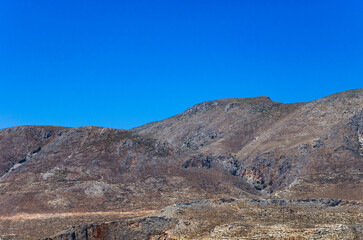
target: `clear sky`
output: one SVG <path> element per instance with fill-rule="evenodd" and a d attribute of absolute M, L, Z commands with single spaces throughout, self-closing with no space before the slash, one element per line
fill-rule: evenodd
<path fill-rule="evenodd" d="M 283 0 L 204 0 L 116 0 L 112 1 L 106 0 L 0 0 L 0 128 L 29 124 L 43 125 L 80 126 L 93 125 L 126 129 L 174 115 L 199 102 L 221 98 L 261 96 L 269 96 L 272 100 L 286 103 L 311 100 L 344 90 L 363 87 L 363 0 L 357 0 Z"/>

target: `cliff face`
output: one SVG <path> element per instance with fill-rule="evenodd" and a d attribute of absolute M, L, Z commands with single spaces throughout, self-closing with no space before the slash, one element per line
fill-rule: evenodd
<path fill-rule="evenodd" d="M 292 198 L 337 198 L 355 200 L 362 200 L 363 132 L 363 88 L 331 95 L 308 103 L 285 104 L 274 102 L 266 97 L 215 100 L 196 105 L 177 115 L 161 121 L 148 124 L 129 131 L 96 127 L 69 128 L 46 126 L 23 126 L 0 130 L 0 216 L 19 214 L 71 213 L 108 211 L 134 211 L 160 209 L 171 204 L 203 199 L 258 197 L 294 199 Z"/>

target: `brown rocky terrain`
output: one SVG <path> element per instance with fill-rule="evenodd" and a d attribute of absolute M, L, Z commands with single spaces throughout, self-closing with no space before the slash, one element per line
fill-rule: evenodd
<path fill-rule="evenodd" d="M 78 224 L 59 239 L 86 239 L 72 237 L 79 228 L 104 228 L 102 237 L 88 239 L 136 239 L 152 238 L 151 234 L 166 234 L 164 238 L 224 239 L 234 237 L 227 232 L 234 232 L 237 239 L 281 238 L 300 239 L 344 239 L 360 239 L 361 217 L 363 151 L 363 88 L 339 93 L 306 103 L 283 104 L 272 101 L 266 97 L 215 100 L 195 105 L 182 113 L 161 121 L 148 124 L 128 131 L 124 130 L 95 127 L 68 128 L 47 126 L 23 126 L 0 130 L 0 239 L 32 239 L 49 237 Z M 158 210 L 175 203 L 195 201 L 206 199 L 206 207 L 189 206 L 179 214 L 174 211 L 166 217 L 160 212 L 148 217 L 118 221 L 123 218 L 144 215 L 149 211 Z M 337 206 L 326 205 L 323 200 L 310 200 L 315 198 L 342 199 Z M 141 224 L 140 231 L 134 235 L 127 235 L 132 224 Z M 181 232 L 180 221 L 190 217 L 191 225 Z M 216 204 L 214 199 L 231 199 L 235 199 L 230 203 Z M 154 222 L 149 233 L 140 222 Z M 310 199 L 308 204 L 291 199 Z M 316 218 L 315 222 L 308 225 L 307 218 Z M 257 232 L 251 228 L 254 224 L 261 227 Z M 246 224 L 237 219 L 248 217 Z M 218 221 L 212 219 L 222 213 Z M 316 235 L 317 230 L 325 234 Z M 202 221 L 208 221 L 214 224 L 210 225 Z M 337 238 L 330 234 L 335 231 Z M 203 214 L 209 216 L 205 220 Z"/>
<path fill-rule="evenodd" d="M 59 128 L 26 126 L 2 130 L 2 135 L 0 140 L 4 150 L 4 158 L 13 160 L 8 161 L 0 181 L 0 214 L 4 215 L 22 213 L 43 213 L 117 210 L 127 211 L 131 210 L 156 209 L 173 203 L 178 200 L 187 201 L 201 197 L 209 198 L 216 194 L 237 196 L 246 194 L 244 190 L 257 192 L 236 176 L 225 176 L 217 171 L 197 170 L 188 171 L 174 163 L 174 159 L 179 157 L 172 148 L 156 140 L 144 138 L 128 131 L 93 127 L 58 129 Z M 27 137 L 32 145 L 20 147 L 29 150 L 21 155 L 12 150 L 11 146 L 8 142 L 17 141 L 19 145 L 28 143 Z M 33 145 L 34 140 L 40 139 L 38 145 Z M 45 142 L 44 133 L 51 139 Z"/>
<path fill-rule="evenodd" d="M 363 235 L 362 203 L 354 201 L 344 201 L 337 199 L 304 199 L 288 200 L 266 199 L 255 199 L 251 198 L 239 199 L 227 198 L 229 199 L 206 200 L 177 204 L 165 208 L 153 214 L 146 217 L 96 224 L 85 225 L 74 227 L 59 235 L 44 239 L 45 240 L 78 239 L 94 240 L 99 239 L 162 239 L 166 240 L 181 239 L 301 239 L 362 239 Z"/>
<path fill-rule="evenodd" d="M 156 138 L 168 143 L 173 146 L 191 151 L 198 156 L 184 163 L 184 167 L 215 168 L 219 167 L 228 171 L 233 175 L 241 177 L 263 193 L 286 197 L 339 197 L 351 199 L 362 199 L 363 115 L 363 89 L 358 89 L 335 94 L 307 103 L 284 104 L 275 102 L 265 97 L 242 99 L 227 99 L 217 100 L 196 105 L 182 113 L 162 121 L 144 125 L 133 130 L 141 135 Z"/>

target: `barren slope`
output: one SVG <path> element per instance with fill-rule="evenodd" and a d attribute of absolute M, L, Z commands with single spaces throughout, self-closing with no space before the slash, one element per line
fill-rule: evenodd
<path fill-rule="evenodd" d="M 160 209 L 174 203 L 206 199 L 256 197 L 285 199 L 304 198 L 335 198 L 355 200 L 363 200 L 363 88 L 331 95 L 308 103 L 285 104 L 274 102 L 266 97 L 215 100 L 196 105 L 182 113 L 164 120 L 148 124 L 129 131 L 96 127 L 69 128 L 45 126 L 23 126 L 0 130 L 0 223 L 2 227 L 0 238 L 17 239 L 23 238 L 22 226 L 41 228 L 43 224 L 34 225 L 33 217 L 59 213 L 42 230 L 43 234 L 35 237 L 45 237 L 66 229 L 78 219 L 84 223 L 91 223 L 86 218 L 96 221 L 116 220 L 119 212 L 136 212 Z M 100 215 L 96 212 L 116 212 L 113 216 Z M 219 212 L 219 208 L 212 208 L 210 215 Z M 259 223 L 265 226 L 264 219 L 260 218 Z M 26 214 L 29 218 L 15 218 Z M 282 229 L 290 231 L 282 222 Z M 12 227 L 3 227 L 5 223 Z M 28 231 L 26 236 L 32 237 Z"/>
<path fill-rule="evenodd" d="M 45 143 L 40 139 L 37 146 L 33 141 L 38 139 L 39 132 L 49 135 L 59 128 L 26 126 L 2 130 L 0 137 L 0 146 L 3 142 L 3 158 L 10 157 L 15 165 L 8 165 L 11 171 L 3 174 L 0 180 L 0 214 L 4 215 L 20 213 L 91 211 L 121 210 L 125 211 L 140 209 L 156 209 L 183 200 L 191 200 L 203 197 L 210 197 L 216 194 L 237 196 L 245 193 L 250 187 L 239 178 L 234 176 L 226 176 L 214 170 L 195 169 L 189 170 L 180 167 L 174 163 L 185 157 L 174 153 L 173 149 L 158 141 L 141 137 L 128 131 L 94 127 L 63 129 Z M 25 149 L 20 153 L 6 147 L 9 139 L 17 143 L 20 149 Z M 25 161 L 20 161 L 24 156 L 28 156 Z M 29 136 L 29 141 L 22 136 Z"/>
<path fill-rule="evenodd" d="M 363 235 L 362 206 L 361 202 L 349 201 L 344 201 L 337 199 L 306 199 L 290 200 L 252 199 L 230 199 L 206 200 L 177 204 L 163 209 L 149 216 L 127 220 L 96 224 L 85 225 L 74 227 L 63 233 L 43 240 L 80 239 L 85 240 L 108 239 L 129 239 L 172 240 L 203 239 L 207 240 L 218 239 L 324 239 L 344 240 L 361 239 Z"/>
<path fill-rule="evenodd" d="M 288 104 L 276 103 L 265 97 L 241 99 L 229 99 L 217 100 L 196 105 L 182 113 L 162 121 L 151 123 L 132 130 L 144 136 L 151 136 L 181 148 L 185 151 L 202 155 L 197 158 L 185 163 L 184 167 L 203 166 L 210 166 L 227 170 L 234 175 L 239 176 L 263 192 L 268 194 L 285 189 L 280 195 L 286 197 L 339 197 L 353 199 L 363 199 L 362 187 L 363 145 L 363 89 L 356 89 L 331 95 L 308 103 Z M 293 184 L 290 188 L 285 188 Z"/>

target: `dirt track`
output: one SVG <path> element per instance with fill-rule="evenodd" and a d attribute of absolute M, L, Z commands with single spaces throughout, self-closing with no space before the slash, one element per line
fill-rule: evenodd
<path fill-rule="evenodd" d="M 28 214 L 18 214 L 10 216 L 0 216 L 0 220 L 19 220 L 38 219 L 58 218 L 63 217 L 78 217 L 85 216 L 110 215 L 131 216 L 137 217 L 139 216 L 143 216 L 151 214 L 155 212 L 155 210 L 142 210 L 144 211 L 139 211 L 119 212 L 115 211 L 101 212 L 79 212 L 57 213 L 50 213 Z"/>

